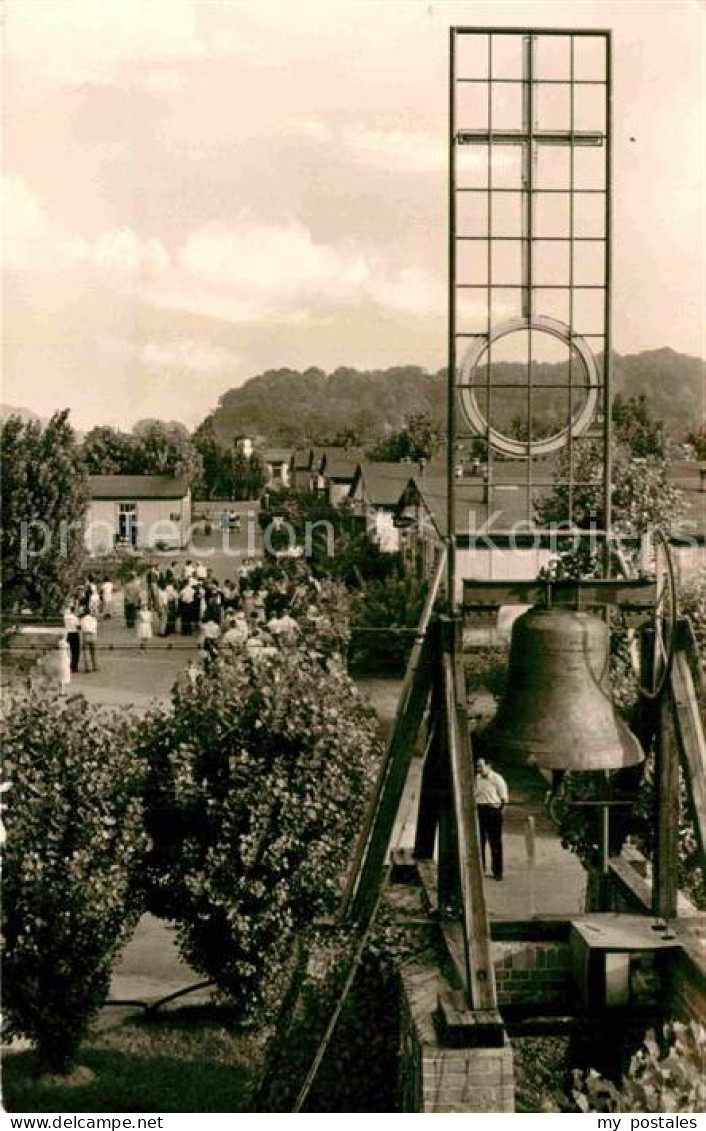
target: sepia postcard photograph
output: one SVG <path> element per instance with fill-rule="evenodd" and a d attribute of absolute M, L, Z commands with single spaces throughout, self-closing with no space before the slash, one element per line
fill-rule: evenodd
<path fill-rule="evenodd" d="M 183 1130 L 194 1113 L 215 1129 L 285 1113 L 476 1114 L 481 1130 L 516 1113 L 609 1131 L 706 1128 L 706 589 L 706 4 L 699 0 L 8 0 L 2 6 L 2 171 L 1 606 L 2 1128 Z"/>

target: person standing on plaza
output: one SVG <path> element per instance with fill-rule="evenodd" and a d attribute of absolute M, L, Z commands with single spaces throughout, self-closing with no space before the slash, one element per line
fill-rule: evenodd
<path fill-rule="evenodd" d="M 147 589 L 147 601 L 148 607 L 151 612 L 159 612 L 159 576 L 156 564 L 151 563 L 146 573 L 145 581 Z"/>
<path fill-rule="evenodd" d="M 490 850 L 492 875 L 495 880 L 503 880 L 503 851 L 502 838 L 503 810 L 510 800 L 507 785 L 502 776 L 493 770 L 489 762 L 480 757 L 476 763 L 475 786 L 475 795 L 478 817 L 483 867 L 486 872 L 486 845 Z"/>
<path fill-rule="evenodd" d="M 163 636 L 169 636 L 175 634 L 177 630 L 177 623 L 179 616 L 179 597 L 176 589 L 174 583 L 168 583 L 164 590 L 163 597 L 165 604 L 165 610 L 166 616 Z"/>
<path fill-rule="evenodd" d="M 70 604 L 64 609 L 63 616 L 63 622 L 70 654 L 70 671 L 74 673 L 78 672 L 81 649 L 80 624 L 79 618 L 76 614 L 74 604 Z"/>
<path fill-rule="evenodd" d="M 86 603 L 89 611 L 92 616 L 97 617 L 100 611 L 101 600 L 98 586 L 92 576 L 89 576 L 86 589 Z"/>
<path fill-rule="evenodd" d="M 59 684 L 61 695 L 65 693 L 71 682 L 71 656 L 70 647 L 66 638 L 61 638 L 58 644 L 58 659 L 57 663 L 59 679 Z"/>
<path fill-rule="evenodd" d="M 183 586 L 179 594 L 179 610 L 181 622 L 181 631 L 182 635 L 188 636 L 192 635 L 194 622 L 194 615 L 195 589 L 188 580 Z"/>
<path fill-rule="evenodd" d="M 143 599 L 138 610 L 136 619 L 137 623 L 137 637 L 139 641 L 139 647 L 141 652 L 145 652 L 147 648 L 147 641 L 152 638 L 152 612 L 147 600 Z"/>
<path fill-rule="evenodd" d="M 112 615 L 113 595 L 113 582 L 109 579 L 105 579 L 101 585 L 101 608 L 102 614 L 105 619 L 111 619 Z"/>
<path fill-rule="evenodd" d="M 141 587 L 137 574 L 133 572 L 130 577 L 124 588 L 124 604 L 125 624 L 127 628 L 132 628 L 135 626 L 136 614 L 140 603 Z"/>
<path fill-rule="evenodd" d="M 84 669 L 87 674 L 89 670 L 89 655 L 91 660 L 91 670 L 94 672 L 98 670 L 96 651 L 98 624 L 96 617 L 86 609 L 84 609 L 80 618 L 81 640 L 81 644 L 84 660 Z"/>

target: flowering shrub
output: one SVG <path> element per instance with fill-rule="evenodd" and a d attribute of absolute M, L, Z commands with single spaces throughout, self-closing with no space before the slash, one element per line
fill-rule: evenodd
<path fill-rule="evenodd" d="M 704 1074 L 704 1065 L 706 1057 L 706 1029 L 693 1020 L 688 1026 L 678 1023 L 665 1027 L 664 1033 L 666 1049 L 661 1049 L 652 1030 L 647 1034 L 643 1046 L 631 1060 L 629 1071 L 618 1086 L 591 1070 L 584 1078 L 580 1073 L 576 1073 L 573 1094 L 578 1110 L 582 1112 L 645 1112 L 650 1113 L 669 1112 L 703 1112 L 706 1101 L 706 1078 Z"/>
<path fill-rule="evenodd" d="M 3 739 L 8 781 L 3 913 L 4 951 L 4 1005 L 10 1034 L 29 1038 L 37 1044 L 39 1068 L 61 1073 L 70 1070 L 89 1022 L 107 997 L 112 960 L 133 929 L 141 910 L 136 879 L 142 865 L 144 842 L 139 775 L 130 720 L 98 711 L 81 697 L 51 698 L 35 695 L 11 704 L 3 724 Z"/>
<path fill-rule="evenodd" d="M 370 582 L 352 601 L 351 637 L 349 661 L 352 665 L 390 668 L 395 671 L 403 670 L 414 641 L 414 632 L 400 630 L 417 628 L 425 601 L 427 584 L 411 577 L 389 577 L 384 580 Z"/>
<path fill-rule="evenodd" d="M 193 681 L 181 681 L 173 691 L 173 711 L 156 713 L 149 722 L 142 752 L 147 762 L 147 825 L 153 844 L 149 859 L 150 904 L 155 913 L 176 922 L 181 952 L 194 968 L 216 981 L 247 1017 L 274 1003 L 296 940 L 318 917 L 336 908 L 352 840 L 358 829 L 379 754 L 376 717 L 359 696 L 340 658 L 311 646 L 305 638 L 254 657 L 245 650 L 223 650 L 210 667 Z"/>

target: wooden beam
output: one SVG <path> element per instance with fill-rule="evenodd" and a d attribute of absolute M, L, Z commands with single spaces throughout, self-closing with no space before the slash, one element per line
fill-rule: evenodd
<path fill-rule="evenodd" d="M 663 695 L 660 700 L 658 725 L 655 746 L 655 841 L 653 869 L 652 909 L 655 916 L 667 919 L 676 916 L 677 910 L 678 884 L 677 873 L 679 854 L 679 772 L 678 749 L 671 703 L 669 695 Z"/>
<path fill-rule="evenodd" d="M 486 908 L 477 818 L 473 789 L 473 771 L 469 732 L 465 706 L 465 689 L 460 653 L 456 646 L 456 634 L 460 621 L 455 621 L 448 625 L 450 640 L 444 641 L 442 657 L 446 711 L 448 722 L 448 745 L 458 857 L 458 872 L 462 903 L 462 918 L 469 1003 L 473 1009 L 492 1010 L 497 1008 L 497 1001 L 488 916 Z"/>
<path fill-rule="evenodd" d="M 693 822 L 702 858 L 706 858 L 706 742 L 698 698 L 687 654 L 683 649 L 678 649 L 674 657 L 670 679 L 670 689 L 678 748 L 687 788 Z"/>
<path fill-rule="evenodd" d="M 432 622 L 433 609 L 444 577 L 446 551 L 444 547 L 426 598 L 416 637 L 409 657 L 399 700 L 395 722 L 357 845 L 342 897 L 341 912 L 342 916 L 366 919 L 376 905 L 385 867 L 385 862 L 415 743 L 426 710 L 432 683 L 434 666 L 438 666 L 438 634 L 436 622 Z"/>
<path fill-rule="evenodd" d="M 463 611 L 499 608 L 506 605 L 550 606 L 577 609 L 608 606 L 617 606 L 627 611 L 653 613 L 656 595 L 656 584 L 649 579 L 602 579 L 575 581 L 570 578 L 556 581 L 545 582 L 534 580 L 483 581 L 465 580 L 463 584 Z"/>
<path fill-rule="evenodd" d="M 414 856 L 419 859 L 433 859 L 437 832 L 439 825 L 443 792 L 443 755 L 442 704 L 443 688 L 436 672 L 431 697 L 429 737 L 422 772 L 418 813 L 415 833 Z"/>
<path fill-rule="evenodd" d="M 437 646 L 432 632 L 427 638 L 418 658 L 403 712 L 395 725 L 369 817 L 360 839 L 353 868 L 349 876 L 342 909 L 344 915 L 365 921 L 375 905 L 383 877 L 386 859 L 395 823 L 400 806 L 416 741 L 426 709 L 431 688 L 434 660 Z"/>

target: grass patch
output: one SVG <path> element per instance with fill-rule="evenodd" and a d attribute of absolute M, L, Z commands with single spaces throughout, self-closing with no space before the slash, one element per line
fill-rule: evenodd
<path fill-rule="evenodd" d="M 257 1067 L 262 1054 L 262 1035 L 237 1030 L 232 1014 L 214 1007 L 192 1007 L 148 1017 L 131 1018 L 115 1027 L 93 1032 L 82 1046 L 78 1061 L 96 1075 L 85 1085 L 74 1086 L 38 1080 L 34 1074 L 34 1054 L 29 1052 L 10 1053 L 5 1056 L 3 1078 L 5 1107 L 8 1112 L 248 1112 Z"/>

